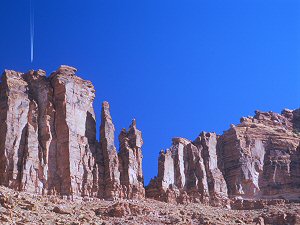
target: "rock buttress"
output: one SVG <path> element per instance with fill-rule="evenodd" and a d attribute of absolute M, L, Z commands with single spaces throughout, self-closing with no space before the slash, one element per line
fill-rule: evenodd
<path fill-rule="evenodd" d="M 51 87 L 45 76 L 44 71 L 31 71 L 26 74 L 18 73 L 14 71 L 5 71 L 2 77 L 1 90 L 1 110 L 0 115 L 1 121 L 1 142 L 0 153 L 1 162 L 1 184 L 5 185 L 18 190 L 22 190 L 42 194 L 47 193 L 48 187 L 48 154 L 49 146 L 43 145 L 45 140 L 50 141 L 51 137 L 45 138 L 49 133 L 45 126 L 46 120 L 53 117 L 53 107 L 48 118 L 46 115 L 48 107 L 46 106 L 48 101 L 48 95 L 51 95 Z"/>
<path fill-rule="evenodd" d="M 141 132 L 137 130 L 134 122 L 126 134 L 126 138 L 120 138 L 121 143 L 120 158 L 114 144 L 114 129 L 107 102 L 103 102 L 100 143 L 96 141 L 96 133 L 95 116 L 93 108 L 93 102 L 95 95 L 95 91 L 91 82 L 82 79 L 75 75 L 76 69 L 68 66 L 62 66 L 48 77 L 43 70 L 22 73 L 6 70 L 3 74 L 0 86 L 0 184 L 19 190 L 42 194 L 54 194 L 70 196 L 74 195 L 83 196 L 96 196 L 107 199 L 120 198 L 143 198 L 144 196 L 141 147 L 143 143 Z M 122 173 L 122 185 L 120 178 Z M 118 162 L 122 160 L 122 165 Z"/>
<path fill-rule="evenodd" d="M 47 78 L 45 72 L 41 70 L 36 71 L 31 71 L 25 74 L 24 73 L 24 78 L 28 84 L 28 88 L 29 98 L 31 102 L 31 105 L 36 105 L 36 113 L 35 117 L 31 119 L 31 123 L 29 124 L 29 128 L 36 128 L 27 136 L 32 136 L 34 135 L 33 131 L 35 131 L 36 136 L 34 140 L 31 140 L 31 144 L 30 149 L 37 148 L 32 145 L 37 145 L 39 154 L 37 158 L 40 160 L 40 171 L 38 175 L 43 185 L 43 193 L 46 194 L 49 189 L 53 189 L 57 186 L 56 171 L 56 136 L 54 123 L 55 115 L 55 110 L 53 104 L 53 89 L 50 82 Z"/>
<path fill-rule="evenodd" d="M 146 190 L 147 197 L 169 202 L 178 202 L 201 201 L 205 204 L 208 200 L 212 205 L 224 205 L 228 206 L 229 202 L 228 198 L 235 199 L 262 199 L 283 198 L 294 201 L 299 196 L 300 188 L 299 175 L 300 161 L 299 144 L 300 140 L 299 131 L 299 109 L 297 110 L 283 110 L 282 114 L 256 111 L 254 117 L 241 117 L 241 123 L 236 126 L 232 125 L 230 129 L 220 136 L 213 133 L 202 133 L 193 143 L 181 137 L 173 139 L 173 145 L 169 150 L 160 152 L 159 161 L 158 176 L 151 180 Z"/>
<path fill-rule="evenodd" d="M 110 112 L 110 107 L 108 102 L 103 102 L 102 107 L 101 117 L 100 136 L 100 156 L 99 183 L 99 187 L 98 196 L 101 198 L 111 199 L 120 197 L 120 178 L 119 163 L 118 154 L 115 145 L 114 140 L 115 136 L 115 129 Z"/>
<path fill-rule="evenodd" d="M 28 152 L 28 117 L 32 117 L 36 114 L 34 105 L 30 103 L 28 92 L 28 86 L 26 82 L 23 78 L 23 74 L 13 71 L 7 70 L 2 74 L 1 91 L 1 119 L 0 152 L 0 157 L 1 161 L 0 166 L 0 184 L 19 190 L 21 190 L 24 185 L 22 183 L 23 175 L 23 171 L 27 169 L 26 164 L 27 164 L 26 160 L 30 154 L 36 156 L 38 149 L 36 145 L 36 140 L 31 152 Z M 34 164 L 34 168 L 30 168 L 36 177 L 37 175 L 35 169 L 39 169 L 37 163 L 38 158 L 35 158 L 30 167 Z M 34 189 L 34 183 L 28 184 L 32 181 L 28 179 L 27 188 Z M 31 109 L 30 115 L 28 114 Z"/>
<path fill-rule="evenodd" d="M 93 155 L 96 154 L 95 142 L 96 138 L 95 117 L 93 107 L 93 101 L 95 96 L 94 92 L 94 88 L 91 82 L 83 80 L 75 75 L 76 69 L 68 66 L 62 66 L 55 72 L 50 75 L 51 84 L 54 90 L 53 101 L 55 109 L 55 131 L 57 136 L 56 157 L 57 174 L 59 182 L 58 192 L 62 195 L 86 195 L 93 196 L 97 193 L 95 181 L 95 159 Z"/>
<path fill-rule="evenodd" d="M 300 192 L 299 187 L 300 183 L 295 183 L 297 179 L 291 169 L 291 165 L 298 165 L 298 153 L 297 149 L 300 139 L 299 135 L 295 131 L 295 127 L 293 115 L 293 111 L 285 110 L 280 114 L 269 112 L 264 112 L 256 111 L 254 117 L 241 118 L 241 122 L 238 126 L 233 126 L 220 137 L 220 151 L 222 155 L 224 167 L 224 174 L 228 189 L 228 193 L 231 197 L 235 197 L 239 196 L 245 198 L 265 198 L 275 197 L 279 195 L 288 197 L 291 192 Z"/>
<path fill-rule="evenodd" d="M 140 199 L 145 197 L 144 181 L 142 169 L 142 152 L 141 148 L 143 144 L 142 133 L 136 127 L 136 122 L 137 121 L 133 120 L 128 132 L 123 128 L 119 136 L 120 147 L 119 156 L 120 166 L 119 164 L 120 172 L 120 179 L 122 187 L 122 197 L 130 199 Z"/>
<path fill-rule="evenodd" d="M 168 202 L 177 202 L 181 203 L 188 202 L 199 202 L 208 203 L 209 199 L 209 191 L 206 171 L 202 153 L 203 147 L 199 148 L 195 143 L 183 138 L 173 138 L 173 143 L 171 148 L 160 152 L 158 167 L 158 176 L 150 181 L 149 185 L 146 189 L 146 196 L 152 198 Z"/>
<path fill-rule="evenodd" d="M 218 138 L 215 133 L 210 133 L 202 132 L 199 136 L 193 143 L 202 151 L 202 155 L 204 163 L 207 180 L 209 195 L 209 200 L 212 205 L 222 204 L 227 201 L 228 197 L 227 191 L 227 185 L 220 167 L 220 163 L 221 159 L 218 155 L 217 148 L 217 142 Z"/>

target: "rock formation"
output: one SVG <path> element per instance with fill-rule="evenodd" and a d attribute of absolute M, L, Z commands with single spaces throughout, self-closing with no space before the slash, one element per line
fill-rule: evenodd
<path fill-rule="evenodd" d="M 200 149 L 202 149 L 202 154 L 204 162 L 206 175 L 207 177 L 207 181 L 210 199 L 213 202 L 218 202 L 219 199 L 227 199 L 227 188 L 225 180 L 223 175 L 219 167 L 218 162 L 222 160 L 218 157 L 217 152 L 217 144 L 218 136 L 214 133 L 208 133 L 202 132 L 200 136 L 194 141 L 195 145 Z"/>
<path fill-rule="evenodd" d="M 256 111 L 254 117 L 241 118 L 241 122 L 238 126 L 233 126 L 220 137 L 219 149 L 222 160 L 224 172 L 228 188 L 228 194 L 232 197 L 239 196 L 245 198 L 270 197 L 279 195 L 288 197 L 289 194 L 294 194 L 300 191 L 300 184 L 296 174 L 299 167 L 298 156 L 300 152 L 296 149 L 299 145 L 300 137 L 295 131 L 296 124 L 294 123 L 295 119 L 293 116 L 294 112 L 289 110 L 283 110 L 282 114 L 270 112 L 264 112 Z"/>
<path fill-rule="evenodd" d="M 99 168 L 99 184 L 98 195 L 100 198 L 111 199 L 119 198 L 134 199 L 140 199 L 145 197 L 144 182 L 142 168 L 142 152 L 141 148 L 143 144 L 141 131 L 136 128 L 136 122 L 134 119 L 128 131 L 128 133 L 124 127 L 119 135 L 120 149 L 118 154 L 114 142 L 114 134 L 115 130 L 110 113 L 110 107 L 107 101 L 102 103 L 102 117 L 100 131 L 100 137 Z"/>
<path fill-rule="evenodd" d="M 228 198 L 232 200 L 239 199 L 246 199 L 256 201 L 256 199 L 271 199 L 282 198 L 292 200 L 299 200 L 300 194 L 300 156 L 299 114 L 299 110 L 283 110 L 281 114 L 256 111 L 254 117 L 241 118 L 241 123 L 236 126 L 232 125 L 230 129 L 220 136 L 213 133 L 201 133 L 194 142 L 181 138 L 173 138 L 173 145 L 169 150 L 160 152 L 158 167 L 158 176 L 151 180 L 146 190 L 146 196 L 167 202 L 200 201 L 204 203 L 228 205 Z"/>
<path fill-rule="evenodd" d="M 101 117 L 100 136 L 100 153 L 101 163 L 100 161 L 101 168 L 99 176 L 99 197 L 108 198 L 116 198 L 120 196 L 120 180 L 119 161 L 117 152 L 114 141 L 115 133 L 114 135 L 115 130 L 110 113 L 110 107 L 108 102 L 103 102 L 102 107 Z"/>
<path fill-rule="evenodd" d="M 100 144 L 96 140 L 96 125 L 93 104 L 95 93 L 94 87 L 90 81 L 86 81 L 75 75 L 76 69 L 68 66 L 62 66 L 48 77 L 45 72 L 41 70 L 22 73 L 8 70 L 4 71 L 0 88 L 0 184 L 18 190 L 41 194 L 56 194 L 64 196 L 95 196 L 107 199 L 144 197 L 142 166 L 141 162 L 142 158 L 141 148 L 142 144 L 141 133 L 134 124 L 130 129 L 126 137 L 122 142 L 129 141 L 129 147 L 123 146 L 119 157 L 114 145 L 114 129 L 107 102 L 103 102 Z M 121 174 L 123 182 L 119 181 Z M 122 162 L 122 167 L 119 162 L 119 158 Z"/>
<path fill-rule="evenodd" d="M 123 128 L 119 136 L 120 148 L 119 156 L 120 166 L 121 181 L 123 194 L 123 197 L 128 198 L 140 199 L 145 197 L 144 181 L 142 167 L 142 152 L 141 148 L 143 144 L 142 133 L 136 127 L 136 122 L 134 118 L 128 132 Z"/>
<path fill-rule="evenodd" d="M 213 205 L 225 205 L 237 209 L 246 209 L 265 206 L 273 202 L 290 201 L 299 201 L 300 197 L 300 109 L 292 110 L 284 109 L 281 114 L 257 111 L 253 117 L 242 117 L 239 125 L 233 125 L 221 135 L 203 132 L 193 141 L 182 138 L 173 138 L 171 148 L 160 152 L 158 163 L 158 176 L 152 179 L 145 192 L 142 165 L 142 133 L 137 128 L 134 119 L 128 130 L 122 129 L 119 138 L 119 152 L 115 146 L 115 129 L 112 119 L 108 102 L 103 102 L 100 129 L 100 143 L 96 137 L 96 122 L 93 104 L 95 93 L 92 83 L 75 75 L 77 69 L 67 66 L 62 66 L 48 77 L 43 70 L 21 73 L 10 70 L 4 70 L 0 87 L 0 184 L 16 190 L 40 194 L 68 196 L 96 197 L 110 200 L 119 198 L 132 199 L 154 198 L 161 201 L 177 203 L 198 202 Z"/>
<path fill-rule="evenodd" d="M 93 107 L 94 94 L 95 90 L 91 82 L 83 80 L 75 75 L 76 69 L 69 67 L 61 67 L 59 70 L 51 74 L 49 78 L 53 89 L 53 103 L 55 107 L 55 121 L 54 125 L 57 139 L 56 152 L 57 175 L 60 182 L 57 189 L 61 195 L 95 195 L 93 174 L 95 174 L 94 167 L 94 159 L 96 134 L 95 117 Z"/>
<path fill-rule="evenodd" d="M 9 71 L 4 72 L 1 85 L 1 144 L 0 148 L 1 166 L 0 183 L 18 190 L 24 190 L 36 193 L 58 193 L 62 195 L 93 195 L 94 181 L 93 177 L 94 169 L 93 155 L 95 151 L 95 118 L 92 104 L 95 96 L 93 86 L 90 81 L 85 81 L 75 75 L 76 69 L 66 66 L 62 66 L 47 79 L 44 71 L 31 71 L 25 74 Z"/>
<path fill-rule="evenodd" d="M 28 93 L 28 84 L 23 78 L 23 74 L 13 71 L 5 70 L 2 77 L 1 88 L 1 93 L 0 102 L 1 100 L 0 125 L 1 132 L 0 139 L 0 157 L 1 161 L 0 166 L 0 183 L 11 188 L 23 190 L 23 186 L 27 186 L 30 190 L 36 190 L 41 185 L 40 180 L 38 177 L 40 166 L 40 162 L 37 156 L 39 155 L 37 143 L 36 120 L 36 102 L 30 101 Z M 28 153 L 28 138 L 31 142 L 32 147 L 30 156 Z"/>
<path fill-rule="evenodd" d="M 166 151 L 161 150 L 159 158 L 158 176 L 150 181 L 150 183 L 146 190 L 146 196 L 160 200 L 171 202 L 196 202 L 209 203 L 213 205 L 226 204 L 227 196 L 227 188 L 225 180 L 218 166 L 218 157 L 216 152 L 217 142 L 217 137 L 215 133 L 205 133 L 203 132 L 193 142 L 183 138 L 173 138 L 173 143 L 172 147 Z"/>

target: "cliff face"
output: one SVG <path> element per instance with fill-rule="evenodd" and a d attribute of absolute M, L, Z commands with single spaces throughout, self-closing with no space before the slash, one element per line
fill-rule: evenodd
<path fill-rule="evenodd" d="M 120 179 L 122 186 L 122 190 L 123 198 L 131 198 L 140 199 L 145 197 L 144 181 L 142 167 L 142 152 L 141 148 L 143 144 L 142 133 L 136 127 L 136 122 L 134 119 L 127 132 L 126 129 L 122 129 L 122 130 L 119 136 L 120 147 L 119 156 L 120 166 L 119 164 L 120 171 L 120 175 L 121 175 Z"/>
<path fill-rule="evenodd" d="M 300 191 L 299 174 L 299 149 L 298 149 L 300 137 L 296 130 L 298 125 L 295 115 L 296 111 L 285 110 L 280 114 L 270 112 L 264 113 L 256 110 L 255 117 L 241 118 L 241 123 L 237 126 L 230 129 L 223 134 L 220 139 L 220 153 L 222 156 L 224 173 L 228 187 L 228 192 L 230 196 L 240 196 L 244 198 L 269 197 L 282 196 L 287 196 Z"/>
<path fill-rule="evenodd" d="M 115 130 L 110 113 L 110 107 L 108 102 L 104 102 L 102 105 L 102 117 L 100 131 L 100 149 L 99 154 L 100 162 L 99 179 L 99 197 L 107 199 L 123 198 L 130 199 L 139 199 L 144 198 L 145 194 L 144 183 L 142 168 L 142 152 L 141 148 L 143 144 L 141 131 L 136 128 L 136 122 L 134 119 L 127 133 L 126 128 L 123 128 L 119 136 L 119 143 L 120 149 L 118 154 L 114 143 L 115 135 Z"/>
<path fill-rule="evenodd" d="M 131 146 L 130 150 L 135 154 L 133 158 L 125 154 L 118 156 L 114 143 L 114 126 L 109 111 L 109 106 L 107 102 L 103 102 L 100 145 L 96 139 L 96 126 L 93 102 L 95 95 L 94 87 L 90 81 L 86 81 L 75 75 L 76 69 L 68 66 L 62 66 L 47 78 L 44 71 L 31 71 L 25 74 L 7 70 L 3 74 L 0 89 L 0 130 L 0 184 L 14 189 L 41 194 L 55 194 L 69 196 L 96 196 L 107 199 L 117 197 L 132 198 L 136 197 L 132 193 L 139 192 L 144 193 L 141 165 L 141 144 L 133 145 L 136 131 L 137 139 L 141 139 L 140 131 L 135 128 L 130 129 L 129 136 Z M 125 174 L 129 170 L 138 175 L 139 182 L 126 182 L 120 183 L 120 174 Z M 119 158 L 125 162 L 128 157 L 130 163 L 125 163 L 120 170 Z"/>
<path fill-rule="evenodd" d="M 103 102 L 102 107 L 99 143 L 96 137 L 96 123 L 93 105 L 95 91 L 92 83 L 75 75 L 77 69 L 67 66 L 62 66 L 48 77 L 43 70 L 21 73 L 9 70 L 4 71 L 0 87 L 0 184 L 16 190 L 40 194 L 51 194 L 67 196 L 89 196 L 107 199 L 114 199 L 118 198 L 133 199 L 153 198 L 161 201 L 177 203 L 198 202 L 214 205 L 230 205 L 237 208 L 249 208 L 263 204 L 268 199 L 284 198 L 290 200 L 300 200 L 300 110 L 283 110 L 281 114 L 256 111 L 254 117 L 243 117 L 238 125 L 233 125 L 221 135 L 203 132 L 193 141 L 182 138 L 173 138 L 171 148 L 160 152 L 158 163 L 158 174 L 145 189 L 142 166 L 142 133 L 137 127 L 134 119 L 128 129 L 122 129 L 118 137 L 120 147 L 118 152 L 115 145 L 115 130 L 108 102 Z"/>
<path fill-rule="evenodd" d="M 38 160 L 39 150 L 37 145 L 36 118 L 36 102 L 30 100 L 27 90 L 28 88 L 27 82 L 23 78 L 21 73 L 6 70 L 3 74 L 1 85 L 1 124 L 0 122 L 1 130 L 0 141 L 1 145 L 0 150 L 1 165 L 0 176 L 0 183 L 12 188 L 21 189 L 26 185 L 30 189 L 38 189 L 38 186 L 42 186 L 39 178 L 38 177 L 38 171 L 41 167 L 39 158 Z M 32 153 L 29 157 L 27 152 L 28 146 L 28 134 L 29 132 L 33 140 L 31 143 Z"/>
<path fill-rule="evenodd" d="M 1 184 L 20 190 L 24 190 L 37 193 L 58 193 L 62 195 L 93 195 L 94 181 L 93 175 L 94 171 L 95 137 L 95 118 L 92 105 L 95 91 L 91 83 L 75 76 L 76 69 L 62 65 L 60 69 L 47 78 L 44 71 L 31 71 L 25 74 L 9 71 L 5 71 L 2 78 L 1 89 L 1 146 L 0 150 L 1 164 L 1 171 L 0 180 Z"/>
<path fill-rule="evenodd" d="M 200 202 L 215 205 L 226 203 L 227 197 L 227 186 L 223 174 L 218 166 L 217 145 L 217 135 L 214 133 L 206 133 L 202 132 L 193 142 L 183 138 L 173 138 L 173 144 L 171 148 L 160 152 L 159 163 L 158 176 L 150 181 L 150 183 L 146 190 L 146 196 L 160 200 L 171 202 Z"/>
<path fill-rule="evenodd" d="M 95 118 L 92 104 L 95 96 L 94 94 L 95 90 L 91 82 L 83 80 L 75 75 L 76 69 L 69 67 L 62 67 L 58 70 L 50 75 L 51 85 L 53 88 L 53 102 L 55 110 L 55 120 L 54 124 L 57 141 L 56 146 L 56 161 L 57 175 L 59 182 L 56 189 L 60 194 L 65 195 L 77 194 L 84 195 L 95 195 L 93 179 L 94 169 L 94 161 L 96 133 Z"/>
<path fill-rule="evenodd" d="M 228 199 L 260 199 L 265 198 L 270 199 L 275 198 L 298 199 L 300 195 L 299 171 L 300 166 L 299 147 L 300 138 L 299 131 L 299 109 L 297 110 L 283 110 L 282 114 L 256 111 L 254 117 L 241 118 L 241 123 L 236 126 L 232 125 L 230 129 L 220 136 L 213 133 L 201 133 L 194 142 L 181 138 L 174 138 L 172 147 L 166 151 L 161 151 L 158 164 L 158 176 L 152 179 L 146 190 L 146 196 L 168 202 L 200 202 L 214 204 L 228 204 Z"/>
<path fill-rule="evenodd" d="M 100 163 L 101 167 L 99 177 L 99 196 L 105 198 L 112 198 L 119 197 L 121 193 L 120 192 L 120 180 L 119 161 L 117 152 L 114 141 L 115 139 L 115 130 L 110 113 L 110 107 L 107 101 L 102 104 L 101 122 L 100 133 L 100 155 L 101 161 Z"/>

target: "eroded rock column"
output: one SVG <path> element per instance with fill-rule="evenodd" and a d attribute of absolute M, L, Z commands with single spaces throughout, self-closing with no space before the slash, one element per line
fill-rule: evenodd
<path fill-rule="evenodd" d="M 52 73 L 50 77 L 52 86 L 54 90 L 53 102 L 56 110 L 55 115 L 55 129 L 57 137 L 57 151 L 56 155 L 57 169 L 57 173 L 60 185 L 58 192 L 62 195 L 96 195 L 95 185 L 95 179 L 93 178 L 95 166 L 95 162 L 93 154 L 95 154 L 95 119 L 93 107 L 93 101 L 95 96 L 94 92 L 94 88 L 91 82 L 83 80 L 75 75 L 76 69 L 68 66 L 61 66 L 58 71 Z M 92 126 L 87 128 L 87 125 Z"/>
<path fill-rule="evenodd" d="M 136 127 L 136 122 L 137 121 L 133 120 L 128 132 L 123 128 L 119 136 L 120 148 L 119 157 L 120 167 L 119 165 L 120 171 L 120 175 L 121 175 L 120 179 L 122 187 L 122 197 L 132 199 L 137 199 L 144 198 L 145 194 L 143 173 L 142 170 L 142 152 L 141 148 L 143 144 L 142 133 Z"/>
<path fill-rule="evenodd" d="M 23 177 L 24 164 L 28 158 L 28 154 L 37 155 L 37 146 L 34 147 L 29 154 L 27 146 L 28 130 L 28 119 L 30 109 L 31 113 L 35 114 L 34 110 L 36 110 L 33 104 L 30 108 L 30 102 L 28 94 L 28 86 L 26 82 L 23 78 L 23 74 L 13 71 L 7 70 L 2 74 L 1 91 L 1 113 L 1 120 L 0 127 L 1 131 L 0 140 L 0 157 L 1 161 L 0 166 L 0 184 L 16 189 L 21 190 L 25 187 L 24 186 L 21 181 Z M 27 185 L 29 189 L 34 189 L 34 184 L 29 178 Z M 34 168 L 39 168 L 35 161 L 39 159 L 34 159 Z"/>
<path fill-rule="evenodd" d="M 215 204 L 222 203 L 222 201 L 226 201 L 228 197 L 227 191 L 227 185 L 224 178 L 223 174 L 219 166 L 221 160 L 217 153 L 217 135 L 214 133 L 210 133 L 202 132 L 198 138 L 193 142 L 202 152 L 203 159 L 204 163 L 207 180 L 209 195 L 210 203 Z"/>
<path fill-rule="evenodd" d="M 200 140 L 200 147 L 188 140 L 183 138 L 173 138 L 171 143 L 173 143 L 171 148 L 160 152 L 159 161 L 158 176 L 151 180 L 150 183 L 146 189 L 146 196 L 152 198 L 168 202 L 178 203 L 193 202 L 199 202 L 208 203 L 209 199 L 209 191 L 206 171 L 204 161 L 202 155 L 202 151 L 203 149 Z"/>
<path fill-rule="evenodd" d="M 119 161 L 117 152 L 114 141 L 114 135 L 115 129 L 110 112 L 110 107 L 108 102 L 103 102 L 102 107 L 101 117 L 100 136 L 100 160 L 99 187 L 98 196 L 102 198 L 111 199 L 120 197 L 120 180 Z"/>

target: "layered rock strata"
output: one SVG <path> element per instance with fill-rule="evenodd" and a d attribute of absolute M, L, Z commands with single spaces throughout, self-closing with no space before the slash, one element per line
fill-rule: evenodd
<path fill-rule="evenodd" d="M 222 135 L 218 136 L 214 133 L 201 133 L 194 142 L 181 138 L 174 138 L 172 148 L 160 152 L 158 163 L 158 176 L 151 180 L 146 190 L 146 196 L 168 202 L 191 202 L 200 201 L 204 203 L 209 202 L 214 205 L 219 204 L 228 204 L 228 200 L 243 199 L 250 201 L 260 199 L 275 199 L 280 198 L 299 201 L 300 197 L 300 156 L 299 114 L 299 110 L 283 110 L 281 114 L 256 111 L 254 117 L 243 117 L 240 124 L 234 125 Z"/>
<path fill-rule="evenodd" d="M 228 188 L 228 194 L 233 197 L 252 198 L 268 197 L 272 198 L 277 196 L 283 197 L 300 193 L 299 170 L 299 145 L 300 137 L 296 130 L 298 125 L 296 116 L 294 118 L 295 111 L 287 110 L 283 110 L 282 114 L 256 111 L 254 117 L 241 118 L 241 122 L 238 126 L 233 126 L 220 137 L 219 148 L 220 154 L 222 158 L 223 170 L 226 180 Z"/>

